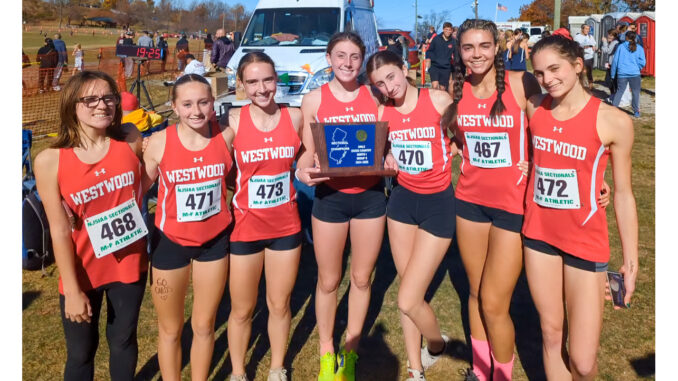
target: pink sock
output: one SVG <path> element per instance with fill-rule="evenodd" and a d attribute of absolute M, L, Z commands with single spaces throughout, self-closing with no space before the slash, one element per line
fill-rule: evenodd
<path fill-rule="evenodd" d="M 490 379 L 491 361 L 490 347 L 488 341 L 478 340 L 471 336 L 473 361 L 472 363 L 474 372 L 480 381 L 486 381 Z"/>
<path fill-rule="evenodd" d="M 508 381 L 512 380 L 512 372 L 515 355 L 512 356 L 511 360 L 507 363 L 501 363 L 495 358 L 492 352 L 492 359 L 494 363 L 493 380 L 496 381 Z"/>

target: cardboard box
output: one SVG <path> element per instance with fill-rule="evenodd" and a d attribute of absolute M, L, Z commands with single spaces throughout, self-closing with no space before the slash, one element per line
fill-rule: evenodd
<path fill-rule="evenodd" d="M 222 72 L 212 72 L 207 74 L 206 72 L 205 77 L 210 84 L 212 89 L 212 94 L 215 99 L 220 95 L 228 93 L 228 80 L 226 74 Z"/>

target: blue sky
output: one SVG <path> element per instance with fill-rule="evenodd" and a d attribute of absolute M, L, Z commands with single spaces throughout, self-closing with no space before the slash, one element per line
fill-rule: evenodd
<path fill-rule="evenodd" d="M 381 23 L 380 28 L 397 28 L 405 30 L 413 30 L 414 22 L 414 0 L 375 0 L 375 14 Z M 431 0 L 418 0 L 418 14 L 423 16 L 428 15 L 431 11 L 438 12 L 448 10 L 451 16 L 449 21 L 456 26 L 462 23 L 465 19 L 475 17 L 471 5 L 473 0 L 453 0 L 449 1 Z M 532 2 L 528 0 L 505 0 L 499 2 L 508 8 L 507 12 L 499 11 L 497 15 L 497 21 L 505 21 L 512 17 L 518 17 L 520 6 Z M 494 20 L 497 1 L 478 0 L 478 12 L 479 18 Z M 230 0 L 227 4 L 232 5 L 238 2 L 242 3 L 249 12 L 253 11 L 257 4 L 258 0 Z M 190 0 L 182 0 L 184 4 L 188 4 Z"/>

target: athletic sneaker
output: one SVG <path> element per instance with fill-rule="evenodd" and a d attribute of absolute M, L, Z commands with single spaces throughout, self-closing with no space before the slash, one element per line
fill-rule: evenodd
<path fill-rule="evenodd" d="M 61 87 L 57 85 L 58 86 L 54 86 L 52 89 L 55 91 L 60 91 L 61 89 Z"/>
<path fill-rule="evenodd" d="M 267 381 L 287 381 L 288 379 L 286 373 L 287 373 L 286 369 L 282 368 L 279 368 L 275 369 L 270 369 Z"/>
<path fill-rule="evenodd" d="M 634 117 L 636 118 L 640 118 L 641 114 L 640 116 L 640 112 L 634 112 Z"/>
<path fill-rule="evenodd" d="M 478 377 L 477 376 L 474 372 L 472 368 L 467 368 L 466 371 L 460 370 L 461 375 L 464 376 L 464 381 L 479 381 Z"/>
<path fill-rule="evenodd" d="M 447 335 L 441 334 L 444 342 L 444 346 L 442 351 L 437 355 L 431 355 L 426 346 L 421 349 L 421 360 L 424 371 L 427 370 L 437 362 L 445 351 L 446 351 L 448 343 L 450 340 Z"/>
<path fill-rule="evenodd" d="M 235 375 L 231 374 L 230 381 L 249 381 L 246 375 L 247 374 L 239 375 Z"/>
<path fill-rule="evenodd" d="M 426 379 L 423 371 L 416 370 L 408 368 L 408 377 L 405 381 L 426 381 Z"/>
<path fill-rule="evenodd" d="M 318 381 L 334 381 L 335 374 L 336 354 L 328 352 L 320 358 L 320 371 L 318 375 Z"/>
<path fill-rule="evenodd" d="M 355 367 L 358 356 L 354 350 L 347 353 L 343 348 L 337 357 L 337 371 L 335 375 L 334 381 L 355 381 Z"/>

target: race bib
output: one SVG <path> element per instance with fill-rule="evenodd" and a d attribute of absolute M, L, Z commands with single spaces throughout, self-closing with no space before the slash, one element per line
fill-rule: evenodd
<path fill-rule="evenodd" d="M 177 185 L 175 187 L 177 212 L 177 222 L 183 222 L 201 221 L 221 212 L 221 179 L 217 179 L 201 183 Z"/>
<path fill-rule="evenodd" d="M 535 166 L 534 196 L 533 200 L 538 204 L 545 207 L 560 209 L 580 209 L 580 204 L 577 175 L 576 170 L 572 169 L 552 169 Z"/>
<path fill-rule="evenodd" d="M 249 179 L 248 186 L 248 204 L 249 208 L 256 209 L 270 208 L 287 203 L 290 199 L 290 172 L 285 172 L 277 175 L 269 176 L 262 175 L 260 176 L 253 176 Z"/>
<path fill-rule="evenodd" d="M 469 155 L 470 164 L 477 167 L 486 168 L 510 167 L 512 164 L 508 132 L 498 133 L 465 132 L 466 143 Z"/>
<path fill-rule="evenodd" d="M 96 257 L 101 258 L 125 247 L 137 241 L 147 235 L 148 231 L 134 197 L 125 203 L 89 218 L 85 219 L 85 226 Z"/>
<path fill-rule="evenodd" d="M 412 174 L 416 174 L 433 168 L 431 142 L 427 141 L 393 141 L 391 144 L 392 153 L 397 162 L 398 162 L 399 170 Z"/>

